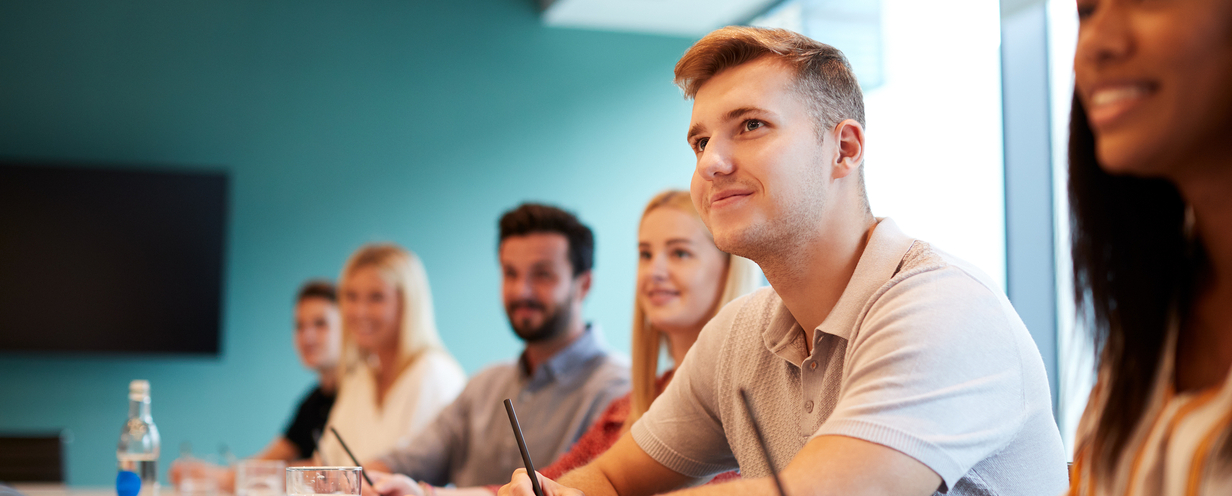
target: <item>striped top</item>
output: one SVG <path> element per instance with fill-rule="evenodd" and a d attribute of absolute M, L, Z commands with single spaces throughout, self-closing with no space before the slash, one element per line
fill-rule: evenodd
<path fill-rule="evenodd" d="M 1106 395 L 1101 380 L 1092 391 L 1091 398 L 1079 426 L 1069 494 L 1075 496 L 1232 495 L 1232 460 L 1221 460 L 1220 453 L 1232 431 L 1232 381 L 1225 379 L 1222 385 L 1200 391 L 1177 393 L 1174 388 L 1175 329 L 1166 343 L 1148 407 L 1116 463 L 1114 473 L 1110 474 L 1095 470 L 1090 447 Z"/>

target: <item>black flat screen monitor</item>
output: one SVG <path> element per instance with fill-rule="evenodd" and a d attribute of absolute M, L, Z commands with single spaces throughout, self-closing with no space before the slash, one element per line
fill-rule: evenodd
<path fill-rule="evenodd" d="M 225 173 L 20 163 L 0 161 L 0 352 L 116 352 L 218 355 L 220 348 L 221 310 L 229 182 Z"/>

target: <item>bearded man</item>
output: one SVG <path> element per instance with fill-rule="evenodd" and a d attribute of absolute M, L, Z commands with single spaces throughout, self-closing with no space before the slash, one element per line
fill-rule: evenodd
<path fill-rule="evenodd" d="M 595 235 L 571 213 L 552 206 L 526 203 L 504 214 L 499 221 L 499 259 L 503 274 L 502 293 L 504 306 L 512 329 L 526 345 L 517 362 L 492 365 L 473 377 L 459 397 L 407 446 L 364 464 L 365 470 L 374 473 L 378 488 L 397 495 L 417 493 L 416 482 L 440 486 L 468 487 L 505 483 L 509 473 L 522 464 L 515 438 L 511 433 L 502 402 L 506 397 L 514 402 L 532 459 L 547 462 L 566 452 L 613 400 L 626 394 L 630 387 L 628 364 L 605 349 L 596 326 L 585 323 L 582 305 L 591 287 Z M 401 483 L 383 482 L 389 472 L 403 475 Z"/>

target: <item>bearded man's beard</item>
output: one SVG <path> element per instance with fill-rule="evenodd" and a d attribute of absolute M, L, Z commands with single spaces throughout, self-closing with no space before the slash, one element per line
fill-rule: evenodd
<path fill-rule="evenodd" d="M 553 340 L 565 333 L 572 317 L 572 307 L 569 303 L 572 298 L 567 298 L 557 304 L 554 312 L 546 316 L 539 326 L 532 326 L 529 319 L 516 320 L 512 317 L 517 309 L 523 307 L 528 307 L 546 311 L 545 305 L 537 301 L 523 300 L 511 303 L 506 309 L 511 326 L 518 337 L 527 343 L 535 343 Z"/>

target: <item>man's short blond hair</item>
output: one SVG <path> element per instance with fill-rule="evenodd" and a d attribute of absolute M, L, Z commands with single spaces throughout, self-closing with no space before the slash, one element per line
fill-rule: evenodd
<path fill-rule="evenodd" d="M 796 71 L 796 89 L 810 106 L 810 112 L 817 126 L 819 135 L 828 131 L 844 119 L 852 119 L 865 126 L 863 95 L 849 62 L 840 50 L 789 30 L 730 26 L 709 33 L 690 48 L 675 66 L 675 83 L 684 90 L 686 97 L 694 98 L 699 88 L 721 71 L 769 55 L 777 58 Z"/>

